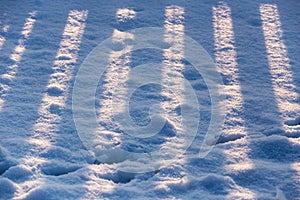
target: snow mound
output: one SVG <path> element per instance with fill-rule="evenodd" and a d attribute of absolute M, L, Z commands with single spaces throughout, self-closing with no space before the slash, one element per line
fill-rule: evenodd
<path fill-rule="evenodd" d="M 26 166 L 22 165 L 18 165 L 10 168 L 3 174 L 3 176 L 15 182 L 23 182 L 30 179 L 30 178 L 33 174 L 31 170 Z"/>
<path fill-rule="evenodd" d="M 0 178 L 0 199 L 8 199 L 12 198 L 17 188 L 14 186 L 13 182 L 6 178 Z"/>

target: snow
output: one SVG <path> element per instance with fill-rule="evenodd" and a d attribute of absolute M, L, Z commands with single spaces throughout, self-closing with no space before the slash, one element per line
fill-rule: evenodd
<path fill-rule="evenodd" d="M 243 98 L 241 88 L 239 81 L 237 63 L 236 59 L 237 55 L 234 44 L 234 37 L 232 21 L 231 16 L 231 10 L 227 4 L 223 3 L 213 8 L 214 37 L 215 43 L 215 59 L 218 68 L 218 72 L 222 74 L 226 83 L 226 87 L 224 88 L 224 92 L 227 96 L 227 100 L 226 105 L 227 105 L 226 118 L 227 118 L 224 122 L 224 131 L 222 135 L 218 142 L 226 142 L 241 138 L 242 137 L 247 135 L 245 128 L 245 123 L 241 115 L 243 108 Z"/>
<path fill-rule="evenodd" d="M 300 3 L 296 1 L 186 1 L 176 0 L 160 2 L 156 1 L 143 2 L 137 1 L 84 1 L 72 0 L 67 3 L 60 1 L 35 0 L 31 1 L 2 1 L 0 8 L 0 199 L 205 199 L 300 199 L 300 53 L 299 49 L 300 33 Z M 103 74 L 101 64 L 105 64 Z"/>
<path fill-rule="evenodd" d="M 17 72 L 18 68 L 18 63 L 19 63 L 26 48 L 24 44 L 25 40 L 27 40 L 35 22 L 34 15 L 35 17 L 36 12 L 32 12 L 28 14 L 30 15 L 26 20 L 23 29 L 21 33 L 21 37 L 18 41 L 18 45 L 15 48 L 13 52 L 10 56 L 10 58 L 13 62 L 14 63 L 6 67 L 7 69 L 6 73 L 5 74 L 1 74 L 1 78 L 9 82 L 13 80 Z M 3 96 L 7 93 L 10 88 L 9 85 L 5 84 L 1 84 L 2 91 L 1 91 Z M 0 99 L 0 110 L 1 108 L 4 100 Z M 5 38 L 3 38 L 0 46 L 3 46 L 4 40 L 5 42 Z M 3 28 L 3 32 L 7 32 L 6 28 L 4 26 Z"/>

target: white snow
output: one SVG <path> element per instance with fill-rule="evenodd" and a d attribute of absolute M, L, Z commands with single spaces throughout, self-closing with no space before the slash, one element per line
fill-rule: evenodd
<path fill-rule="evenodd" d="M 239 77 L 236 57 L 237 57 L 235 48 L 234 35 L 231 14 L 231 9 L 226 3 L 222 3 L 216 7 L 213 7 L 213 19 L 214 31 L 215 49 L 216 51 L 215 56 L 215 60 L 217 64 L 218 70 L 225 78 L 227 84 L 224 89 L 224 92 L 227 96 L 227 100 L 226 104 L 227 108 L 227 117 L 225 123 L 224 129 L 225 129 L 220 142 L 225 142 L 236 139 L 240 138 L 247 135 L 245 128 L 245 123 L 241 115 L 243 111 L 243 100 L 241 88 L 239 81 Z"/>
<path fill-rule="evenodd" d="M 300 1 L 183 1 L 179 0 L 165 1 L 84 1 L 74 0 L 67 2 L 38 0 L 34 1 L 2 1 L 0 8 L 0 199 L 206 199 L 300 199 L 300 28 Z M 96 76 L 102 76 L 95 91 L 95 98 L 85 100 L 94 104 L 97 129 L 89 137 L 94 140 L 90 146 L 86 145 L 77 131 L 73 115 L 72 105 L 73 91 L 81 65 L 95 47 L 108 38 L 112 45 L 108 53 L 106 70 L 102 75 L 93 69 Z M 219 138 L 217 132 L 210 136 L 205 147 L 215 147 L 206 155 L 198 157 L 207 130 L 218 130 L 210 125 L 213 112 L 221 105 L 213 105 L 213 94 L 203 76 L 187 59 L 191 51 L 188 47 L 189 37 L 199 42 L 216 63 L 216 69 L 225 84 L 218 89 L 226 98 L 222 103 L 225 108 L 225 118 Z M 158 38 L 154 32 L 130 31 L 134 28 L 159 27 L 164 31 Z M 195 128 L 197 133 L 191 145 L 187 140 Z M 142 41 L 152 48 L 141 49 L 136 41 Z M 207 60 L 207 70 L 214 70 Z M 196 58 L 205 58 L 202 54 Z M 94 61 L 92 66 L 100 64 Z M 93 124 L 87 121 L 86 126 Z"/>
<path fill-rule="evenodd" d="M 34 18 L 36 14 L 36 11 L 34 11 L 29 13 L 29 17 L 26 20 L 21 33 L 21 37 L 18 40 L 18 44 L 14 49 L 14 50 L 10 56 L 10 58 L 13 62 L 14 63 L 6 67 L 6 73 L 2 74 L 1 73 L 1 78 L 9 82 L 13 81 L 18 69 L 18 65 L 22 58 L 24 52 L 26 48 L 24 43 L 28 38 L 31 32 L 35 22 Z M 10 88 L 8 84 L 2 83 L 1 82 L 0 86 L 2 89 L 0 99 L 0 110 L 2 109 L 2 105 L 4 100 L 1 97 L 6 95 Z M 0 50 L 5 40 L 5 38 L 0 38 Z M 5 32 L 7 31 L 4 25 L 3 30 Z"/>
<path fill-rule="evenodd" d="M 299 129 L 292 127 L 293 123 L 295 124 L 299 123 L 295 118 L 300 111 L 299 99 L 299 95 L 296 91 L 296 87 L 294 83 L 294 79 L 293 75 L 291 71 L 290 61 L 287 55 L 287 49 L 282 38 L 283 32 L 281 27 L 281 23 L 279 18 L 278 9 L 276 4 L 263 4 L 260 6 L 260 10 L 262 22 L 262 28 L 264 32 L 265 42 L 268 58 L 270 70 L 272 77 L 274 91 L 276 96 L 276 100 L 284 122 L 287 122 L 289 126 L 283 126 L 289 134 L 295 136 L 299 136 Z"/>
<path fill-rule="evenodd" d="M 46 146 L 49 145 L 49 139 L 55 136 L 55 134 L 57 131 L 57 125 L 61 119 L 61 116 L 59 115 L 59 111 L 64 108 L 67 97 L 70 81 L 73 75 L 72 71 L 76 62 L 78 52 L 85 26 L 85 22 L 87 15 L 87 11 L 82 11 L 72 10 L 69 14 L 67 22 L 63 33 L 62 40 L 52 67 L 53 71 L 46 87 L 46 92 L 43 96 L 38 112 L 39 112 L 39 117 L 36 122 L 34 126 L 34 132 L 32 136 L 33 142 L 42 143 Z"/>

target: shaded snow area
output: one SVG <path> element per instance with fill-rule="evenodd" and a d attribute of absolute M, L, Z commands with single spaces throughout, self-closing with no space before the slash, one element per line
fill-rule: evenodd
<path fill-rule="evenodd" d="M 192 0 L 146 1 L 81 1 L 77 0 L 63 1 L 54 0 L 2 1 L 0 3 L 0 199 L 54 199 L 238 199 L 291 200 L 300 198 L 300 0 L 281 1 L 270 0 L 238 1 Z M 85 133 L 93 145 L 87 145 L 77 128 L 72 105 L 76 78 L 86 58 L 95 47 L 108 38 L 114 45 L 103 58 L 107 63 L 105 73 L 92 72 L 100 78 L 93 97 L 94 117 L 98 125 L 95 132 Z M 187 58 L 192 51 L 187 50 L 187 37 L 194 39 L 208 54 L 216 66 L 205 64 L 206 71 L 215 70 L 223 83 L 218 86 L 218 95 L 225 97 L 216 106 L 206 74 L 202 74 Z M 134 41 L 143 40 L 132 29 L 159 26 L 163 31 L 159 41 L 146 39 L 151 32 L 145 33 L 146 42 L 159 48 L 137 48 Z M 156 83 L 144 84 L 134 90 L 129 89 L 130 80 L 160 80 Z M 212 113 L 219 109 L 223 118 L 219 135 Z M 184 142 L 194 130 L 195 134 L 190 143 Z M 158 133 L 148 135 L 148 124 Z M 148 63 L 154 63 L 152 69 L 140 67 Z M 151 152 L 160 152 L 160 157 L 153 158 Z M 201 155 L 202 143 L 208 152 Z M 129 121 L 124 117 L 129 107 Z M 196 96 L 196 105 L 189 100 Z M 154 168 L 149 168 L 149 162 L 153 162 Z M 127 170 L 121 170 L 120 165 L 125 166 Z M 135 124 L 134 128 L 130 129 L 129 124 Z M 142 133 L 138 131 L 140 127 L 144 128 Z M 137 165 L 142 171 L 135 171 Z M 201 59 L 203 55 L 193 55 Z M 206 132 L 215 134 L 209 137 Z"/>

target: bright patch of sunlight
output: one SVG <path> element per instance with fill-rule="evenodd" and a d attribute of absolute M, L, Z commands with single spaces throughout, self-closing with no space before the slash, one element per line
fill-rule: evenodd
<path fill-rule="evenodd" d="M 21 36 L 18 41 L 18 44 L 10 56 L 10 58 L 13 62 L 13 64 L 9 66 L 7 66 L 6 71 L 7 72 L 3 74 L 2 73 L 1 78 L 7 80 L 5 83 L 0 83 L 0 88 L 2 89 L 0 97 L 0 110 L 1 112 L 4 101 L 4 98 L 7 93 L 10 89 L 10 84 L 9 84 L 15 77 L 19 67 L 18 65 L 22 58 L 23 54 L 26 49 L 25 43 L 27 39 L 28 39 L 31 32 L 35 23 L 35 19 L 36 11 L 29 13 L 29 16 L 25 21 L 22 32 L 21 31 Z M 0 50 L 5 40 L 5 38 L 1 37 L 0 38 Z M 8 31 L 9 26 L 5 26 L 1 29 L 5 32 Z"/>
<path fill-rule="evenodd" d="M 115 126 L 115 124 L 112 120 L 114 115 L 119 113 L 126 112 L 126 96 L 128 93 L 126 86 L 126 82 L 129 78 L 130 65 L 131 61 L 131 54 L 127 52 L 131 52 L 132 46 L 125 44 L 125 40 L 133 40 L 135 35 L 115 29 L 112 35 L 112 40 L 114 44 L 120 48 L 111 51 L 108 59 L 110 63 L 106 69 L 106 73 L 104 77 L 104 83 L 102 86 L 102 92 L 103 98 L 99 101 L 100 109 L 99 108 L 98 122 L 102 124 L 98 128 L 97 132 L 104 136 L 98 141 L 102 147 L 107 147 L 116 146 L 113 144 L 121 144 L 121 136 L 113 130 L 107 130 L 107 126 L 111 128 Z M 135 16 L 131 10 L 126 8 L 124 9 L 118 9 L 116 15 L 120 22 L 125 22 L 129 19 L 131 19 Z M 104 160 L 108 162 L 117 162 L 121 159 L 122 161 L 123 157 L 122 154 L 117 150 L 107 150 L 114 152 L 109 152 L 109 155 L 115 155 L 113 156 L 105 157 Z M 116 101 L 117 107 L 112 108 L 113 100 Z M 100 154 L 104 153 L 106 150 L 101 147 Z M 106 138 L 113 138 L 112 140 L 104 139 Z"/>
<path fill-rule="evenodd" d="M 164 58 L 163 62 L 162 77 L 162 89 L 161 94 L 171 100 L 167 101 L 161 102 L 161 106 L 165 113 L 164 119 L 165 118 L 175 127 L 177 127 L 177 131 L 182 130 L 181 124 L 181 117 L 173 111 L 184 102 L 184 88 L 185 90 L 183 71 L 185 67 L 181 60 L 184 59 L 184 8 L 179 6 L 167 6 L 165 10 L 165 16 L 164 29 L 165 27 L 164 41 L 171 44 L 170 48 L 164 49 L 163 54 Z M 175 96 L 174 93 L 175 92 L 180 95 Z"/>
<path fill-rule="evenodd" d="M 296 91 L 296 87 L 294 83 L 294 78 L 291 69 L 290 61 L 287 54 L 287 49 L 284 43 L 283 37 L 283 33 L 277 6 L 276 4 L 261 4 L 260 7 L 260 12 L 261 16 L 263 33 L 264 33 L 265 43 L 269 65 L 269 69 L 272 76 L 273 87 L 275 94 L 276 100 L 278 104 L 279 111 L 281 112 L 284 122 L 296 120 L 297 117 L 299 117 L 300 110 L 300 106 L 298 102 L 299 96 Z M 291 132 L 292 133 L 297 131 L 300 132 L 300 129 L 292 126 L 284 126 L 287 132 Z"/>
<path fill-rule="evenodd" d="M 0 34 L 0 49 L 1 51 L 2 47 L 6 40 L 6 38 Z M 2 28 L 1 32 L 6 33 L 7 33 L 9 29 L 9 25 L 4 25 Z M 0 24 L 1 26 L 1 21 Z"/>
<path fill-rule="evenodd" d="M 34 131 L 32 136 L 29 142 L 36 144 L 41 147 L 44 148 L 50 145 L 50 140 L 55 136 L 55 132 L 58 131 L 58 125 L 61 119 L 60 111 L 64 109 L 67 98 L 70 81 L 72 77 L 73 73 L 73 69 L 75 66 L 81 41 L 85 26 L 85 21 L 87 17 L 88 11 L 82 11 L 72 10 L 69 14 L 66 26 L 65 26 L 60 47 L 57 53 L 53 66 L 53 74 L 51 74 L 47 87 L 47 93 L 44 94 L 39 110 L 39 117 L 36 122 L 34 126 Z"/>
<path fill-rule="evenodd" d="M 136 17 L 136 12 L 133 10 L 131 10 L 127 8 L 121 8 L 123 9 L 118 9 L 116 13 L 116 17 L 119 22 L 123 22 L 127 21 Z"/>
<path fill-rule="evenodd" d="M 179 149 L 184 144 L 183 137 L 181 135 L 186 133 L 182 124 L 182 116 L 174 111 L 184 103 L 184 96 L 185 84 L 184 80 L 183 71 L 185 67 L 182 61 L 184 58 L 184 37 L 185 33 L 184 24 L 184 7 L 175 5 L 165 7 L 164 36 L 164 41 L 170 44 L 169 48 L 163 50 L 163 66 L 161 74 L 162 79 L 161 82 L 162 87 L 161 90 L 161 95 L 165 97 L 170 100 L 160 102 L 160 107 L 164 110 L 163 114 L 165 119 L 168 119 L 168 122 L 175 128 L 176 132 L 176 140 L 171 139 L 166 142 L 162 148 L 168 148 L 170 145 L 172 148 Z M 176 184 L 185 184 L 186 179 L 170 177 L 163 177 L 166 179 L 161 183 L 157 183 L 156 187 L 168 191 L 169 189 L 169 185 Z M 182 176 L 185 177 L 185 172 L 182 171 Z M 179 95 L 175 95 L 176 92 Z M 173 149 L 169 151 L 175 151 Z"/>
<path fill-rule="evenodd" d="M 213 7 L 213 25 L 214 29 L 215 51 L 215 57 L 217 69 L 227 80 L 228 84 L 224 87 L 227 98 L 226 105 L 227 111 L 225 123 L 229 125 L 224 126 L 221 137 L 224 137 L 222 142 L 232 141 L 247 135 L 244 119 L 240 116 L 243 109 L 243 100 L 240 83 L 238 79 L 238 64 L 236 59 L 237 55 L 235 48 L 234 34 L 230 7 L 225 3 L 221 3 L 217 7 Z M 226 167 L 230 170 L 240 171 L 238 170 L 248 170 L 253 168 L 253 164 L 248 156 L 249 149 L 247 140 L 243 138 L 244 142 L 243 148 L 225 150 L 225 154 L 228 154 L 227 159 L 230 165 Z"/>

